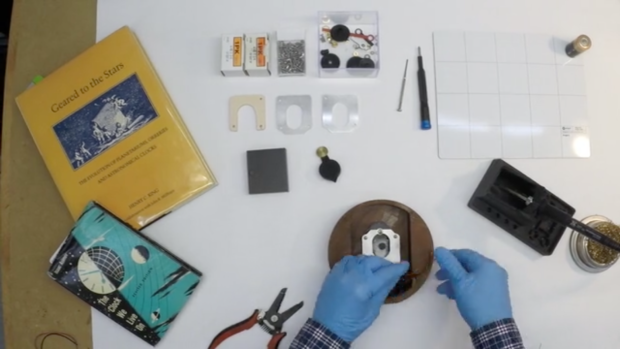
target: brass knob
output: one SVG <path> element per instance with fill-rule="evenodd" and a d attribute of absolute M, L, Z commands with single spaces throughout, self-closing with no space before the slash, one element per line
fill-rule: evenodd
<path fill-rule="evenodd" d="M 318 157 L 322 158 L 328 155 L 328 149 L 326 147 L 322 146 L 317 149 L 316 153 Z"/>

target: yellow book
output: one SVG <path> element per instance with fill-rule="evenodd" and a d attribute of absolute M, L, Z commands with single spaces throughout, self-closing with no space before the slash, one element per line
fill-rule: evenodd
<path fill-rule="evenodd" d="M 90 201 L 96 201 L 136 229 L 140 229 L 215 185 L 216 181 L 135 36 L 128 27 L 124 27 L 98 43 L 27 91 L 16 98 L 17 104 L 40 152 L 73 217 L 77 219 Z"/>

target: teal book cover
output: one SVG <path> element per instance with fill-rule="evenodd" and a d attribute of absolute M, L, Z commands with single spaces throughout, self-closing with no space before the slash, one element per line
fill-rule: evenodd
<path fill-rule="evenodd" d="M 200 282 L 202 274 L 152 241 L 123 223 L 96 203 L 90 203 L 78 220 L 67 238 L 53 259 L 48 275 L 65 288 L 99 311 L 151 345 L 156 345 L 165 334 Z"/>

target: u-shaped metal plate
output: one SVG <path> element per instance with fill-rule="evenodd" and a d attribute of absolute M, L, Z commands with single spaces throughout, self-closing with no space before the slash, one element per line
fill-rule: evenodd
<path fill-rule="evenodd" d="M 246 105 L 252 107 L 256 116 L 256 128 L 260 131 L 265 130 L 266 126 L 265 105 L 265 97 L 261 95 L 243 95 L 239 96 L 232 96 L 229 100 L 229 127 L 231 132 L 238 132 L 238 113 L 241 108 Z"/>
<path fill-rule="evenodd" d="M 322 118 L 323 126 L 331 132 L 334 133 L 343 133 L 352 132 L 359 124 L 359 120 L 358 101 L 357 96 L 351 95 L 324 95 L 322 98 Z M 333 112 L 334 108 L 337 104 L 342 104 L 347 108 L 348 116 L 348 121 L 344 126 L 340 127 L 335 125 Z"/>
<path fill-rule="evenodd" d="M 291 95 L 289 96 L 278 96 L 276 100 L 276 118 L 277 128 L 283 133 L 288 135 L 303 134 L 312 128 L 312 100 L 310 95 Z M 300 127 L 295 128 L 290 128 L 287 121 L 288 115 L 288 109 L 292 106 L 299 106 L 302 111 Z"/>

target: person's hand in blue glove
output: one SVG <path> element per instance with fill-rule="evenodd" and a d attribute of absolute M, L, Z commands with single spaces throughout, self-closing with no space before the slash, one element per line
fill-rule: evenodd
<path fill-rule="evenodd" d="M 458 309 L 461 315 L 473 331 L 493 322 L 512 317 L 512 311 L 508 285 L 508 273 L 494 261 L 487 258 L 472 250 L 449 250 L 440 247 L 435 250 L 435 257 L 441 269 L 436 273 L 436 277 L 444 282 L 438 286 L 437 291 L 451 299 L 456 301 Z"/>
<path fill-rule="evenodd" d="M 351 343 L 369 327 L 379 315 L 380 308 L 399 279 L 409 268 L 409 263 L 405 262 L 394 264 L 382 258 L 371 256 L 347 256 L 334 266 L 331 272 L 327 275 L 316 303 L 313 319 L 347 342 Z"/>

